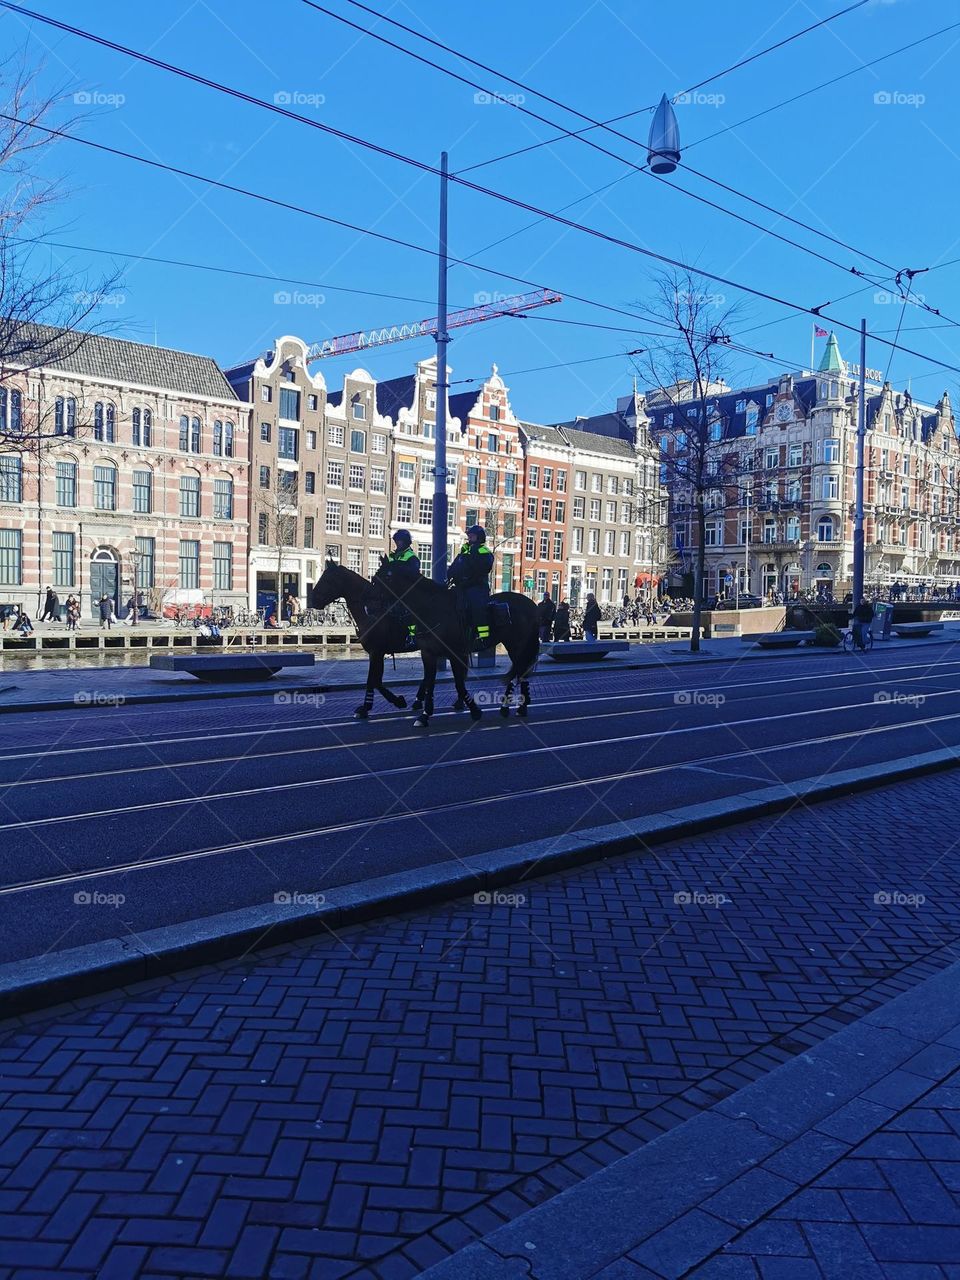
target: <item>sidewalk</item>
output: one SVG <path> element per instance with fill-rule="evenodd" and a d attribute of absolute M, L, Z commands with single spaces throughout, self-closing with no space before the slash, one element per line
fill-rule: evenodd
<path fill-rule="evenodd" d="M 190 1280 L 204 1276 L 278 1280 L 407 1280 L 439 1266 L 436 1277 L 553 1280 L 749 1276 L 772 1280 L 956 1277 L 957 1092 L 949 1082 L 959 1063 L 960 854 L 950 827 L 916 818 L 960 808 L 960 774 L 951 772 L 664 845 L 657 849 L 341 931 L 9 1023 L 0 1042 L 0 1278 L 55 1274 L 63 1280 Z M 863 831 L 885 832 L 861 857 Z"/>
<path fill-rule="evenodd" d="M 365 688 L 367 659 L 318 659 L 313 669 L 290 670 L 268 680 L 239 684 L 196 681 L 192 676 L 151 670 L 147 665 L 82 665 L 24 670 L 0 669 L 0 713 L 68 709 L 284 693 L 317 692 Z M 735 639 L 702 641 L 702 652 L 693 655 L 682 641 L 632 645 L 627 653 L 610 655 L 599 662 L 558 663 L 542 656 L 537 671 L 538 677 L 581 673 L 585 671 L 639 670 L 712 663 L 728 666 L 748 662 L 815 657 L 827 662 L 862 661 L 836 650 L 808 649 L 758 650 Z M 929 654 L 931 645 L 947 653 L 960 639 L 960 622 L 946 624 L 943 633 L 922 639 L 902 640 L 895 638 L 876 646 L 873 654 L 922 652 Z M 384 677 L 388 685 L 417 686 L 423 673 L 418 654 L 397 655 L 395 670 L 389 659 Z M 497 652 L 494 669 L 474 668 L 468 677 L 471 683 L 487 679 L 501 680 L 510 664 L 505 654 Z M 438 678 L 449 683 L 449 670 Z"/>

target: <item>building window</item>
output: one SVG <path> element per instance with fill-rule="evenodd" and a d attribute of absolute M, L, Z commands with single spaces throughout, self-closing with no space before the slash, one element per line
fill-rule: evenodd
<path fill-rule="evenodd" d="M 269 466 L 261 465 L 259 469 L 259 486 L 262 488 L 269 488 L 271 480 L 271 470 Z"/>
<path fill-rule="evenodd" d="M 504 493 L 505 497 L 511 498 L 516 496 L 516 484 L 517 478 L 516 473 L 511 472 L 504 475 Z"/>
<path fill-rule="evenodd" d="M 342 502 L 329 502 L 326 504 L 325 521 L 325 531 L 328 533 L 340 533 L 342 528 Z"/>
<path fill-rule="evenodd" d="M 612 529 L 604 532 L 604 554 L 612 556 L 615 552 L 615 533 Z"/>
<path fill-rule="evenodd" d="M 370 474 L 369 492 L 374 493 L 386 493 L 386 472 L 385 468 L 379 467 L 372 467 Z"/>
<path fill-rule="evenodd" d="M 608 501 L 606 504 L 606 520 L 610 523 L 615 523 L 617 516 L 617 505 L 615 501 Z"/>
<path fill-rule="evenodd" d="M 300 422 L 300 392 L 293 388 L 281 386 L 279 396 L 279 417 L 286 420 Z"/>
<path fill-rule="evenodd" d="M 601 518 L 601 499 L 590 499 L 590 519 L 594 521 L 599 521 Z"/>
<path fill-rule="evenodd" d="M 52 536 L 53 566 L 53 582 L 54 586 L 69 587 L 74 584 L 74 535 L 70 533 L 60 533 L 54 532 Z"/>
<path fill-rule="evenodd" d="M 20 503 L 22 499 L 22 459 L 16 455 L 5 455 L 0 458 L 0 501 L 11 503 Z"/>
<path fill-rule="evenodd" d="M 325 558 L 339 564 L 341 559 L 341 546 L 338 544 L 327 544 L 325 548 Z"/>
<path fill-rule="evenodd" d="M 327 467 L 326 482 L 329 487 L 343 488 L 344 476 L 344 463 L 337 461 L 328 460 Z"/>
<path fill-rule="evenodd" d="M 139 447 L 141 443 L 141 412 L 139 408 L 134 408 L 132 412 L 132 444 Z"/>
<path fill-rule="evenodd" d="M 574 497 L 572 509 L 572 514 L 574 519 L 583 519 L 585 511 L 585 499 L 582 497 Z"/>
<path fill-rule="evenodd" d="M 527 530 L 525 537 L 525 554 L 528 559 L 533 559 L 536 554 L 536 535 L 534 530 Z"/>
<path fill-rule="evenodd" d="M 77 499 L 76 483 L 77 471 L 76 463 L 68 461 L 58 461 L 56 465 L 56 504 L 61 507 L 75 507 Z"/>
<path fill-rule="evenodd" d="M 839 479 L 837 475 L 831 474 L 827 474 L 822 477 L 822 496 L 824 500 L 836 499 L 839 494 Z"/>
<path fill-rule="evenodd" d="M 344 427 L 336 424 L 328 425 L 327 436 L 327 443 L 332 446 L 337 447 L 343 447 L 344 441 Z"/>
<path fill-rule="evenodd" d="M 562 523 L 565 518 L 565 502 L 557 499 L 555 506 L 555 521 L 558 523 Z"/>
<path fill-rule="evenodd" d="M 228 478 L 214 478 L 214 506 L 213 515 L 215 519 L 233 520 L 233 480 Z"/>
<path fill-rule="evenodd" d="M 497 471 L 492 469 L 487 469 L 485 479 L 485 491 L 487 495 L 497 495 L 499 490 L 499 476 Z"/>
<path fill-rule="evenodd" d="M 223 423 L 219 420 L 215 420 L 213 428 L 213 440 L 212 451 L 215 456 L 222 456 L 223 448 Z"/>
<path fill-rule="evenodd" d="M 584 531 L 582 527 L 575 527 L 573 530 L 573 550 L 575 554 L 582 554 L 584 546 Z"/>
<path fill-rule="evenodd" d="M 22 395 L 21 391 L 14 389 L 8 392 L 7 388 L 0 387 L 0 430 L 4 430 L 11 434 L 17 435 L 22 433 Z"/>
<path fill-rule="evenodd" d="M 421 497 L 419 500 L 418 513 L 418 523 L 424 525 L 428 525 L 432 523 L 433 507 L 433 499 Z"/>
<path fill-rule="evenodd" d="M 266 384 L 261 384 L 261 401 L 265 403 L 270 403 L 272 400 L 272 388 Z"/>
<path fill-rule="evenodd" d="M 516 522 L 517 516 L 513 513 L 505 513 L 503 519 L 503 536 L 505 540 L 512 540 L 516 535 Z"/>
<path fill-rule="evenodd" d="M 307 400 L 308 410 L 314 413 L 318 408 L 318 396 L 315 394 L 308 394 Z"/>
<path fill-rule="evenodd" d="M 824 462 L 829 463 L 839 462 L 839 439 L 834 438 L 830 439 L 825 439 L 823 443 L 823 458 Z"/>
<path fill-rule="evenodd" d="M 100 510 L 116 510 L 116 467 L 107 464 L 94 466 L 94 507 Z"/>
<path fill-rule="evenodd" d="M 368 520 L 368 533 L 371 538 L 383 536 L 385 527 L 385 508 L 381 506 L 375 506 L 370 509 Z"/>
<path fill-rule="evenodd" d="M 466 489 L 467 493 L 475 494 L 480 492 L 479 479 L 479 467 L 467 467 L 467 476 Z"/>
<path fill-rule="evenodd" d="M 304 548 L 311 549 L 315 547 L 315 521 L 314 517 L 304 517 Z"/>
<path fill-rule="evenodd" d="M 763 533 L 763 539 L 764 543 L 772 543 L 776 541 L 776 522 L 773 518 L 767 517 L 764 522 Z"/>
<path fill-rule="evenodd" d="M 802 444 L 794 444 L 789 446 L 788 457 L 788 465 L 791 467 L 797 467 L 802 465 Z"/>
<path fill-rule="evenodd" d="M 179 511 L 181 518 L 198 518 L 200 514 L 200 476 L 195 474 L 181 475 L 179 487 L 180 495 Z"/>
<path fill-rule="evenodd" d="M 22 532 L 17 529 L 0 529 L 0 585 L 22 585 Z"/>
<path fill-rule="evenodd" d="M 315 483 L 316 479 L 315 473 L 311 471 L 304 472 L 304 489 L 306 494 L 314 494 L 316 487 Z"/>
<path fill-rule="evenodd" d="M 213 571 L 213 578 L 212 585 L 214 590 L 229 591 L 233 589 L 233 576 L 232 543 L 226 542 L 214 542 L 212 563 Z"/>
<path fill-rule="evenodd" d="M 541 501 L 541 512 L 540 517 L 543 522 L 550 522 L 552 519 L 552 501 L 548 498 L 543 498 Z"/>
<path fill-rule="evenodd" d="M 279 458 L 296 461 L 298 457 L 298 440 L 299 432 L 293 428 L 279 426 L 277 433 L 277 453 Z"/>
<path fill-rule="evenodd" d="M 135 537 L 136 565 L 136 585 L 139 590 L 145 590 L 155 586 L 155 540 L 151 537 Z"/>
<path fill-rule="evenodd" d="M 265 545 L 268 541 L 268 517 L 266 513 L 260 513 L 258 516 L 258 544 Z"/>
<path fill-rule="evenodd" d="M 179 448 L 181 452 L 187 452 L 189 449 L 189 418 L 185 415 L 181 415 L 179 422 Z"/>
<path fill-rule="evenodd" d="M 348 487 L 353 490 L 364 490 L 365 486 L 365 469 L 364 465 L 350 463 L 348 471 Z"/>
<path fill-rule="evenodd" d="M 491 421 L 500 421 L 500 405 L 492 404 L 489 408 L 489 417 Z"/>
<path fill-rule="evenodd" d="M 195 417 L 191 421 L 190 436 L 191 452 L 196 453 L 201 453 L 201 424 L 199 418 Z"/>
<path fill-rule="evenodd" d="M 592 528 L 589 533 L 589 552 L 594 555 L 599 553 L 600 537 L 600 532 L 597 528 Z"/>
<path fill-rule="evenodd" d="M 553 556 L 554 560 L 563 560 L 563 533 L 559 531 L 555 531 L 553 537 L 554 537 Z"/>
<path fill-rule="evenodd" d="M 350 435 L 350 451 L 357 453 L 366 453 L 366 433 L 362 430 L 352 429 Z"/>
<path fill-rule="evenodd" d="M 556 488 L 558 492 L 566 492 L 567 486 L 567 475 L 566 471 L 559 468 L 556 469 Z"/>
<path fill-rule="evenodd" d="M 317 432 L 313 430 L 308 430 L 306 433 L 306 448 L 309 450 L 315 450 L 317 446 Z"/>
<path fill-rule="evenodd" d="M 199 558 L 200 542 L 195 540 L 180 540 L 179 545 L 179 577 L 178 586 L 185 590 L 198 590 L 200 585 Z"/>
<path fill-rule="evenodd" d="M 93 437 L 95 441 L 104 441 L 104 408 L 103 403 L 98 401 L 94 406 Z"/>
<path fill-rule="evenodd" d="M 386 454 L 386 436 L 380 433 L 376 433 L 372 435 L 371 446 L 371 451 L 376 454 Z"/>
<path fill-rule="evenodd" d="M 358 392 L 351 399 L 351 405 L 352 419 L 360 421 L 364 420 L 366 416 L 365 408 Z"/>
<path fill-rule="evenodd" d="M 534 488 L 539 487 L 540 468 L 539 465 L 531 465 L 528 470 L 528 483 L 529 487 Z"/>
<path fill-rule="evenodd" d="M 620 535 L 620 557 L 629 557 L 631 550 L 631 534 L 623 530 Z"/>
<path fill-rule="evenodd" d="M 786 537 L 787 541 L 799 542 L 801 535 L 801 528 L 799 516 L 788 516 L 786 523 Z"/>
<path fill-rule="evenodd" d="M 400 461 L 398 464 L 398 480 L 405 482 L 413 482 L 415 479 L 415 464 L 411 461 Z"/>
<path fill-rule="evenodd" d="M 817 532 L 817 540 L 824 542 L 832 542 L 834 539 L 834 521 L 829 517 L 823 517 L 818 521 Z"/>
<path fill-rule="evenodd" d="M 757 434 L 759 410 L 756 405 L 751 404 L 746 413 L 745 425 L 746 435 L 753 436 Z"/>
<path fill-rule="evenodd" d="M 134 470 L 133 475 L 133 512 L 140 514 L 149 514 L 152 509 L 152 473 L 148 470 Z"/>
<path fill-rule="evenodd" d="M 347 534 L 351 536 L 363 536 L 363 523 L 364 509 L 363 504 L 355 503 L 349 503 L 347 511 Z"/>
<path fill-rule="evenodd" d="M 397 519 L 402 523 L 408 523 L 412 522 L 413 512 L 413 500 L 412 495 L 399 495 L 397 499 Z"/>

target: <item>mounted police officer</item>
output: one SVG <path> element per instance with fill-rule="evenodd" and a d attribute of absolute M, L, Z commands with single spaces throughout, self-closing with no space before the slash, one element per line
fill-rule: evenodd
<path fill-rule="evenodd" d="M 466 541 L 448 571 L 448 581 L 452 582 L 457 590 L 475 634 L 476 645 L 482 649 L 490 643 L 490 629 L 488 619 L 488 606 L 490 595 L 489 578 L 494 562 L 493 554 L 486 544 L 486 532 L 481 526 L 474 526 L 467 530 Z"/>
<path fill-rule="evenodd" d="M 393 535 L 394 549 L 383 561 L 377 576 L 388 586 L 390 595 L 398 602 L 391 607 L 405 626 L 405 647 L 411 649 L 416 648 L 416 624 L 403 600 L 409 588 L 421 575 L 420 561 L 412 549 L 412 537 L 407 529 L 399 529 Z"/>

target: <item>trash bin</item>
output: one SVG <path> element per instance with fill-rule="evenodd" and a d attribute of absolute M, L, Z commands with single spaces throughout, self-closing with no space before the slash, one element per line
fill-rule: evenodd
<path fill-rule="evenodd" d="M 874 607 L 875 611 L 871 629 L 874 640 L 890 640 L 893 615 L 893 606 L 885 602 L 876 602 Z"/>

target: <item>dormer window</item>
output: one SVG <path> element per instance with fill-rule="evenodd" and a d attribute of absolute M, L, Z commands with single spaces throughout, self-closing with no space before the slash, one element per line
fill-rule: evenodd
<path fill-rule="evenodd" d="M 355 394 L 351 400 L 351 409 L 353 420 L 364 420 L 366 416 L 365 407 L 362 402 L 359 394 Z"/>

